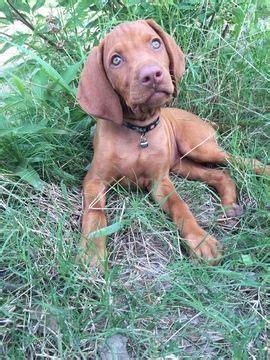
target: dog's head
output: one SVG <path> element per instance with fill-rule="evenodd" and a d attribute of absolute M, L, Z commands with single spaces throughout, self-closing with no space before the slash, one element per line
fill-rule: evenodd
<path fill-rule="evenodd" d="M 183 75 L 185 66 L 184 55 L 173 39 L 157 24 L 152 20 L 139 20 L 139 21 L 124 23 L 114 28 L 97 47 L 93 48 L 84 66 L 79 84 L 77 98 L 82 108 L 89 114 L 121 124 L 126 111 L 131 113 L 137 118 L 143 120 L 149 114 L 164 105 L 177 92 L 176 83 Z"/>

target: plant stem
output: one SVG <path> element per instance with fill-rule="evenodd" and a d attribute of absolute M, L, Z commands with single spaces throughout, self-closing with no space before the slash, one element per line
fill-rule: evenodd
<path fill-rule="evenodd" d="M 13 4 L 11 4 L 9 0 L 7 0 L 7 2 L 11 9 L 15 14 L 16 19 L 20 21 L 29 28 L 36 34 L 50 45 L 52 46 L 59 51 L 63 52 L 63 49 L 57 47 L 57 45 L 50 39 L 45 35 L 41 34 L 40 32 L 36 31 L 34 26 L 19 12 Z"/>

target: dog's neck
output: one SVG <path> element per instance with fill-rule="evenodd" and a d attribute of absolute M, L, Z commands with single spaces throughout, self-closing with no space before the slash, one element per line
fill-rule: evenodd
<path fill-rule="evenodd" d="M 124 122 L 129 123 L 133 125 L 144 127 L 149 125 L 150 124 L 158 117 L 159 117 L 160 111 L 161 110 L 157 111 L 152 115 L 149 116 L 144 119 L 139 119 L 127 117 L 124 117 Z"/>
<path fill-rule="evenodd" d="M 159 125 L 160 121 L 160 117 L 158 114 L 154 121 L 152 121 L 148 124 L 145 124 L 145 121 L 141 121 L 139 125 L 137 124 L 135 124 L 134 120 L 131 122 L 125 121 L 124 119 L 122 126 L 134 131 L 140 134 L 139 146 L 143 149 L 148 147 L 148 141 L 146 136 L 148 133 L 148 132 L 152 131 Z M 144 125 L 141 124 L 143 123 Z"/>
<path fill-rule="evenodd" d="M 124 116 L 123 118 L 124 122 L 129 123 L 133 125 L 140 126 L 146 126 L 152 123 L 160 114 L 160 108 L 150 109 L 146 111 L 142 112 L 134 113 L 130 108 L 126 107 L 123 110 Z"/>

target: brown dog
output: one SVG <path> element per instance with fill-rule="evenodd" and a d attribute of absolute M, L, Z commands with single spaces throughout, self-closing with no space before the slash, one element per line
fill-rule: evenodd
<path fill-rule="evenodd" d="M 105 238 L 99 234 L 91 237 L 91 233 L 107 225 L 104 209 L 107 189 L 114 181 L 120 181 L 123 185 L 134 183 L 151 191 L 154 199 L 161 203 L 162 207 L 170 216 L 179 229 L 192 254 L 204 258 L 211 264 L 216 264 L 221 254 L 221 247 L 216 239 L 205 232 L 198 224 L 185 202 L 179 197 L 169 177 L 170 172 L 192 179 L 200 180 L 214 187 L 220 196 L 222 204 L 230 217 L 239 216 L 243 211 L 237 203 L 236 186 L 226 171 L 206 168 L 201 163 L 226 164 L 231 157 L 218 147 L 215 138 L 215 131 L 210 125 L 194 115 L 183 110 L 172 108 L 160 108 L 177 94 L 176 83 L 184 73 L 185 65 L 184 55 L 173 39 L 152 20 L 140 21 L 119 24 L 97 47 L 92 49 L 82 72 L 78 90 L 78 102 L 87 113 L 98 117 L 94 145 L 94 159 L 83 183 L 84 211 L 82 222 L 82 260 L 94 265 L 99 258 L 101 266 L 106 253 Z M 252 163 L 256 173 L 264 172 L 257 160 Z"/>

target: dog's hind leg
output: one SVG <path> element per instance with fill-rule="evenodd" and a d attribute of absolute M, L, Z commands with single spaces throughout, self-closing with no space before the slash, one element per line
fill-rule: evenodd
<path fill-rule="evenodd" d="M 189 159 L 185 158 L 180 160 L 172 167 L 171 172 L 191 180 L 198 180 L 203 182 L 215 188 L 219 195 L 221 200 L 221 202 L 225 209 L 227 216 L 232 217 L 240 216 L 243 211 L 241 207 L 237 204 L 237 198 L 236 187 L 235 183 L 226 170 L 208 168 Z"/>

